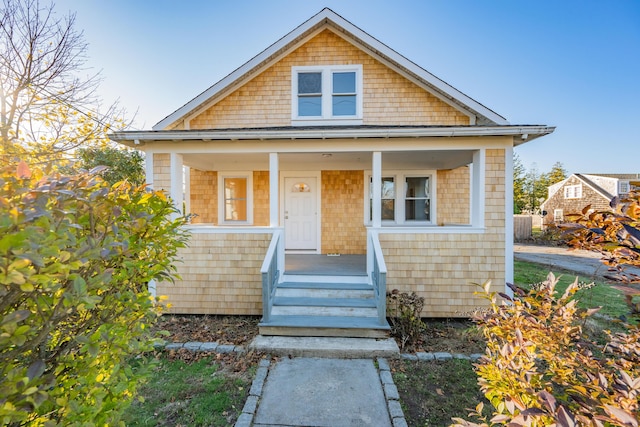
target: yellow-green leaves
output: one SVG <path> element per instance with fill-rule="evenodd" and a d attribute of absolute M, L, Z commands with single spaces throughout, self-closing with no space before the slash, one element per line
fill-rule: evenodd
<path fill-rule="evenodd" d="M 183 218 L 171 219 L 176 210 L 163 195 L 124 182 L 112 187 L 92 174 L 42 176 L 39 172 L 22 165 L 0 171 L 0 356 L 0 425 L 118 425 L 118 417 L 141 379 L 125 366 L 130 357 L 151 350 L 155 341 L 148 328 L 157 319 L 162 307 L 146 290 L 149 280 L 172 277 L 177 249 L 185 244 L 186 236 L 182 230 Z"/>

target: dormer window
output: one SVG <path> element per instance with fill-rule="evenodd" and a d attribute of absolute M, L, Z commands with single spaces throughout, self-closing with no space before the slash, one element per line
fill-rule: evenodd
<path fill-rule="evenodd" d="M 618 194 L 626 194 L 630 192 L 630 183 L 627 181 L 619 181 L 618 184 Z"/>
<path fill-rule="evenodd" d="M 362 65 L 349 65 L 347 66 L 324 66 L 292 67 L 292 125 L 362 124 Z"/>

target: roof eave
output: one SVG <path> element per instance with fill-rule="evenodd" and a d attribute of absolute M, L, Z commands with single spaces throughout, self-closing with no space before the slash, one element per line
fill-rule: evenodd
<path fill-rule="evenodd" d="M 136 148 L 140 147 L 149 143 L 165 141 L 258 140 L 331 139 L 386 138 L 452 137 L 476 137 L 499 136 L 513 136 L 516 146 L 553 132 L 556 127 L 541 125 L 507 125 L 509 126 L 457 127 L 383 128 L 367 129 L 323 129 L 319 128 L 307 129 L 278 129 L 274 130 L 256 129 L 221 130 L 132 131 L 115 132 L 109 135 L 110 139 L 116 142 Z"/>

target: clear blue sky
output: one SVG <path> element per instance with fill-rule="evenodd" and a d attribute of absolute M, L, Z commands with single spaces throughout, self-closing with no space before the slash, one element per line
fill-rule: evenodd
<path fill-rule="evenodd" d="M 132 113 L 137 111 L 136 129 L 147 129 L 247 61 L 323 8 L 328 7 L 385 44 L 453 86 L 507 118 L 511 124 L 541 124 L 557 126 L 555 133 L 519 147 L 516 151 L 526 168 L 546 172 L 559 160 L 570 173 L 607 172 L 640 173 L 640 133 L 634 130 L 640 121 L 640 0 L 535 0 L 528 1 L 480 0 L 215 0 L 205 1 L 135 0 L 56 0 L 58 12 L 74 11 L 77 15 L 77 27 L 83 30 L 89 45 L 89 65 L 103 72 L 102 96 L 107 102 L 117 98 Z"/>

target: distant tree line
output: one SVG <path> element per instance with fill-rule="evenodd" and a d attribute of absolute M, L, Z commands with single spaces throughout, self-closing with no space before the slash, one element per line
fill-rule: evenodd
<path fill-rule="evenodd" d="M 529 213 L 540 213 L 540 205 L 547 197 L 549 186 L 559 182 L 567 178 L 567 172 L 564 168 L 561 162 L 555 162 L 550 171 L 545 173 L 540 173 L 535 165 L 528 171 L 524 166 L 518 155 L 514 153 L 513 170 L 514 214 Z"/>

